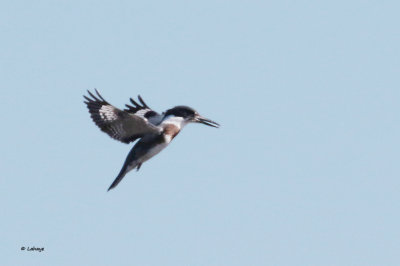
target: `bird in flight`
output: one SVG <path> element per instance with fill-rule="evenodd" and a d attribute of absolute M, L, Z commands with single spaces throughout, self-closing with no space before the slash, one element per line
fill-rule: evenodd
<path fill-rule="evenodd" d="M 142 164 L 157 154 L 166 147 L 181 130 L 186 125 L 193 122 L 199 123 L 218 128 L 219 124 L 202 116 L 195 110 L 187 106 L 176 106 L 160 114 L 149 108 L 139 94 L 138 98 L 138 102 L 130 98 L 131 105 L 126 105 L 125 109 L 121 110 L 108 103 L 100 94 L 96 89 L 96 95 L 88 91 L 89 97 L 84 96 L 87 107 L 93 121 L 100 129 L 111 137 L 117 140 L 127 144 L 139 139 L 129 153 L 118 175 L 108 189 L 108 191 L 116 187 L 126 174 L 133 169 L 139 170 Z"/>

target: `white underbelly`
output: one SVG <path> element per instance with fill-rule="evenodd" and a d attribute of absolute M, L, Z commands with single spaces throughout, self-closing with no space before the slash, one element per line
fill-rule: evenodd
<path fill-rule="evenodd" d="M 158 144 L 158 145 L 152 148 L 141 158 L 139 159 L 140 163 L 142 163 L 148 160 L 157 154 L 162 150 L 169 144 L 167 143 L 161 143 L 163 144 Z"/>

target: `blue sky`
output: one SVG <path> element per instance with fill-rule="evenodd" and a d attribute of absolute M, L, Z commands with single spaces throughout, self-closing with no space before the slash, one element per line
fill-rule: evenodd
<path fill-rule="evenodd" d="M 3 123 L 1 137 L 1 252 L 2 265 L 322 265 L 400 265 L 399 197 L 399 134 L 400 66 L 399 3 L 394 1 L 128 1 L 4 1 L 0 5 L 1 40 L 0 45 L 1 104 L 0 118 Z M 198 125 L 188 125 L 167 149 L 143 165 L 139 172 L 130 172 L 116 189 L 107 193 L 107 189 L 117 174 L 131 146 L 114 141 L 95 127 L 82 101 L 86 90 L 97 88 L 110 103 L 122 108 L 130 97 L 141 94 L 149 106 L 160 112 L 176 105 L 189 105 L 223 126 L 219 129 Z M 44 252 L 20 251 L 24 247 L 45 247 Z"/>

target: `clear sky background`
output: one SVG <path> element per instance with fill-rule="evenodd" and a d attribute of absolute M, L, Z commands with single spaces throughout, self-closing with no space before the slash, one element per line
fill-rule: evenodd
<path fill-rule="evenodd" d="M 399 109 L 400 93 L 400 5 L 398 1 L 79 1 L 1 1 L 0 6 L 0 69 L 1 169 L 0 190 L 1 210 L 0 249 L 1 265 L 151 265 L 358 265 L 400 265 L 400 140 Z M 160 112 L 176 105 L 188 105 L 222 125 L 220 130 L 196 124 L 187 126 L 167 149 L 143 165 L 139 172 L 130 172 L 115 190 L 105 192 L 120 169 L 131 146 L 113 140 L 99 130 L 90 119 L 82 97 L 86 90 L 97 88 L 110 103 L 122 108 L 130 97 L 141 94 L 149 106 Z M 20 251 L 22 247 L 45 247 L 45 252 Z"/>

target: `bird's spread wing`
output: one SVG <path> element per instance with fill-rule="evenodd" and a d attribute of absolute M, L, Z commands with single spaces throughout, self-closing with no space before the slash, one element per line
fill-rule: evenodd
<path fill-rule="evenodd" d="M 127 107 L 127 108 L 123 110 L 131 114 L 141 117 L 145 119 L 152 124 L 156 126 L 162 121 L 163 116 L 151 109 L 143 100 L 140 95 L 138 97 L 139 103 L 134 100 L 130 98 L 131 105 L 126 104 L 125 106 Z"/>
<path fill-rule="evenodd" d="M 139 95 L 139 101 L 144 105 L 142 106 L 132 107 L 132 110 L 121 110 L 108 103 L 96 90 L 97 97 L 89 91 L 88 92 L 90 97 L 84 96 L 86 104 L 92 119 L 100 129 L 111 137 L 124 143 L 129 143 L 139 138 L 143 137 L 143 135 L 151 133 L 159 133 L 161 130 L 147 119 L 151 116 L 146 117 L 147 112 L 152 112 L 157 113 L 148 108 Z M 144 109 L 150 110 L 145 113 Z"/>

